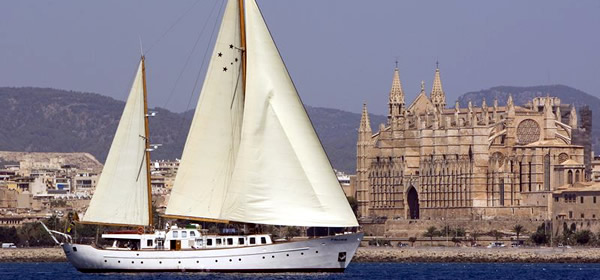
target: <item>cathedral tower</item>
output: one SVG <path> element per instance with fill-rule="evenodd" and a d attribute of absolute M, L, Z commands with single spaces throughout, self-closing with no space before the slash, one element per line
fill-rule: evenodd
<path fill-rule="evenodd" d="M 357 186 L 356 193 L 359 211 L 360 216 L 365 217 L 369 214 L 368 210 L 369 196 L 368 187 L 369 189 L 368 173 L 370 162 L 368 156 L 368 150 L 371 145 L 372 130 L 371 127 L 366 104 L 363 104 L 363 108 L 360 122 L 357 145 Z"/>

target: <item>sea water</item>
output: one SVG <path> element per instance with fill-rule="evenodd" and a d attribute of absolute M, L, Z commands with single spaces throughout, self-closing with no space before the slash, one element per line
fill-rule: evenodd
<path fill-rule="evenodd" d="M 487 280 L 506 279 L 600 279 L 600 264 L 545 264 L 541 263 L 531 264 L 499 263 L 352 263 L 347 269 L 345 273 L 283 273 L 269 274 L 265 273 L 253 274 L 223 273 L 192 273 L 188 272 L 174 273 L 121 273 L 87 274 L 78 272 L 68 263 L 0 263 L 0 280 L 16 280 L 37 279 L 41 280 L 78 279 L 156 279 L 164 280 L 195 279 L 347 279 L 366 279 L 370 280 L 389 279 L 409 279 L 413 280 L 424 279 L 430 280 L 437 279 L 483 279 Z"/>

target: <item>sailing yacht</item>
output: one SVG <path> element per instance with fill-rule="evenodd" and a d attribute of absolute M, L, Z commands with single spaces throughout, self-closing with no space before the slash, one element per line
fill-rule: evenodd
<path fill-rule="evenodd" d="M 255 0 L 230 0 L 227 4 L 183 154 L 165 214 L 167 218 L 214 222 L 311 227 L 330 227 L 357 228 L 358 223 L 350 207 L 261 14 Z M 151 191 L 149 184 L 149 151 L 144 59 L 142 58 L 96 191 L 82 222 L 106 225 L 141 226 L 139 231 L 125 231 L 103 234 L 102 238 L 114 241 L 112 245 L 101 248 L 93 245 L 75 244 L 68 238 L 62 245 L 68 260 L 80 271 L 210 271 L 239 272 L 344 271 L 354 255 L 364 234 L 355 232 L 292 240 L 272 240 L 270 234 L 210 234 L 196 225 L 179 228 L 174 226 L 164 230 L 152 230 Z"/>

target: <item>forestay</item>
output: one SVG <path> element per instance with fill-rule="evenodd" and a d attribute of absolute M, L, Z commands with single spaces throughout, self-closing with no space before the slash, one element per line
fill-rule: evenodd
<path fill-rule="evenodd" d="M 148 184 L 146 164 L 146 144 L 145 115 L 143 66 L 143 59 L 140 63 L 116 132 L 94 194 L 89 206 L 82 220 L 84 222 L 107 224 L 130 225 L 149 225 L 149 221 Z"/>

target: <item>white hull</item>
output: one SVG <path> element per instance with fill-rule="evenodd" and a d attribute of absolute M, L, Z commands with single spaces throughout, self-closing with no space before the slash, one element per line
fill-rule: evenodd
<path fill-rule="evenodd" d="M 137 272 L 156 271 L 210 271 L 233 272 L 286 272 L 309 271 L 344 271 L 352 259 L 363 236 L 362 232 L 304 240 L 246 247 L 172 251 L 162 250 L 121 250 L 99 249 L 89 245 L 72 244 L 66 243 L 62 245 L 69 262 L 79 270 L 85 272 L 98 272 L 121 271 Z"/>

